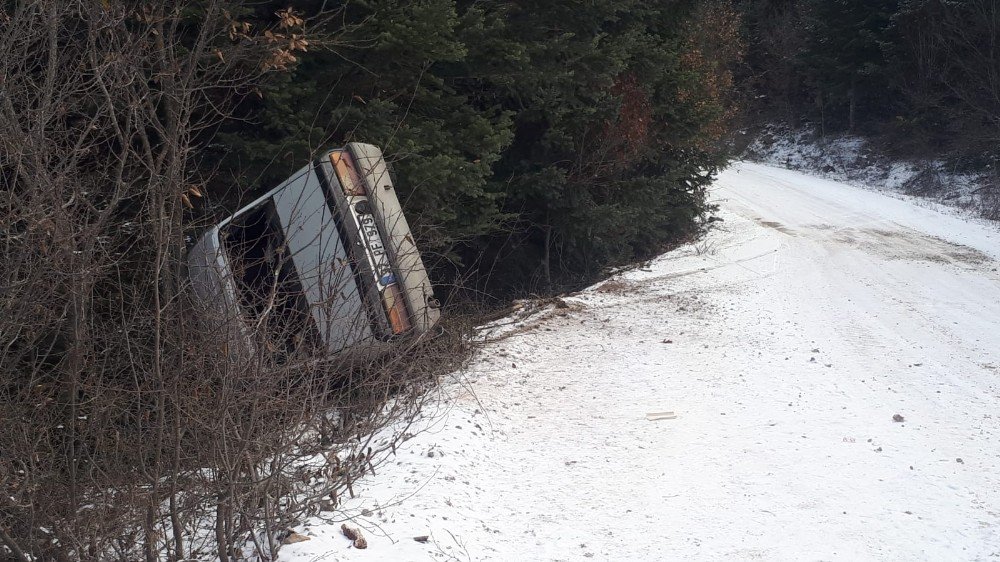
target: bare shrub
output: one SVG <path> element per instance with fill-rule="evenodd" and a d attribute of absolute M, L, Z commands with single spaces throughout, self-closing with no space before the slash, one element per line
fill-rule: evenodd
<path fill-rule="evenodd" d="M 987 178 L 984 185 L 977 190 L 978 204 L 981 214 L 988 219 L 1000 221 L 1000 179 L 995 174 Z"/>
<path fill-rule="evenodd" d="M 278 13 L 266 28 L 239 20 L 240 4 L 218 0 L 149 4 L 55 0 L 7 4 L 0 12 L 0 197 L 0 440 L 0 557 L 21 560 L 176 560 L 214 553 L 224 562 L 246 554 L 273 560 L 283 527 L 315 510 L 320 498 L 335 506 L 339 492 L 374 467 L 379 451 L 391 450 L 404 429 L 373 442 L 376 429 L 415 417 L 430 364 L 439 365 L 443 348 L 462 345 L 456 338 L 414 343 L 379 358 L 321 357 L 277 360 L 267 352 L 235 354 L 207 323 L 196 322 L 184 265 L 185 241 L 195 231 L 188 210 L 205 180 L 198 152 L 236 104 L 270 74 L 286 70 L 307 45 L 304 20 L 289 9 Z"/>

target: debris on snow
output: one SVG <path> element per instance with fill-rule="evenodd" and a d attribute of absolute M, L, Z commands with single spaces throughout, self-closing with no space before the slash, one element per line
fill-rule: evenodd
<path fill-rule="evenodd" d="M 282 544 L 289 545 L 311 540 L 311 537 L 297 533 L 291 532 L 282 540 Z"/>
<path fill-rule="evenodd" d="M 359 528 L 351 527 L 344 523 L 341 527 L 342 534 L 350 540 L 351 540 L 354 547 L 358 549 L 366 549 L 368 545 L 366 540 Z"/>

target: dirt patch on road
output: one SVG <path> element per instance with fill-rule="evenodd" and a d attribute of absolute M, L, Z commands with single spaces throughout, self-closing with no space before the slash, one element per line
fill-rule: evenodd
<path fill-rule="evenodd" d="M 954 243 L 910 229 L 898 230 L 891 230 L 875 228 L 847 228 L 838 230 L 831 235 L 822 235 L 842 244 L 853 246 L 870 253 L 893 260 L 927 261 L 939 263 L 949 263 L 964 266 L 976 266 L 992 261 L 992 258 L 980 251 L 970 247 Z"/>
<path fill-rule="evenodd" d="M 779 222 L 773 221 L 764 220 L 760 218 L 755 218 L 754 221 L 761 225 L 778 231 L 784 234 L 791 236 L 795 236 L 798 234 L 793 230 Z"/>

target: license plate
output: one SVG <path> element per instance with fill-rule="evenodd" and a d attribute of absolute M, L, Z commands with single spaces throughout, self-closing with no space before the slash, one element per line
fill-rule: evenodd
<path fill-rule="evenodd" d="M 374 216 L 370 214 L 355 215 L 358 221 L 360 233 L 364 242 L 366 253 L 377 284 L 381 291 L 386 285 L 391 284 L 391 268 L 388 255 L 376 225 Z"/>

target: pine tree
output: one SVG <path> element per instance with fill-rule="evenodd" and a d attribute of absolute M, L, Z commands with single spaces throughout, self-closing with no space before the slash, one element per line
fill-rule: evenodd
<path fill-rule="evenodd" d="M 898 0 L 811 0 L 808 9 L 810 43 L 804 56 L 815 89 L 823 123 L 845 124 L 848 130 L 855 130 L 858 120 L 884 108 L 887 103 L 886 61 L 883 47 L 893 14 L 897 11 Z M 833 116 L 826 116 L 825 110 L 832 110 Z"/>
<path fill-rule="evenodd" d="M 348 3 L 340 21 L 346 23 L 334 44 L 310 49 L 291 72 L 277 78 L 243 108 L 249 124 L 233 128 L 224 137 L 225 161 L 244 187 L 260 189 L 279 181 L 317 149 L 355 140 L 379 144 L 391 159 L 411 223 L 416 225 L 424 251 L 463 267 L 503 272 L 502 284 L 530 283 L 591 272 L 607 264 L 646 255 L 696 227 L 695 219 L 705 211 L 703 189 L 722 156 L 716 143 L 727 117 L 728 63 L 739 54 L 705 38 L 714 35 L 735 39 L 736 28 L 710 18 L 725 2 L 594 1 L 586 5 L 533 1 L 368 0 Z M 321 5 L 312 0 L 296 7 L 306 16 Z M 276 4 L 258 12 L 263 18 Z"/>

